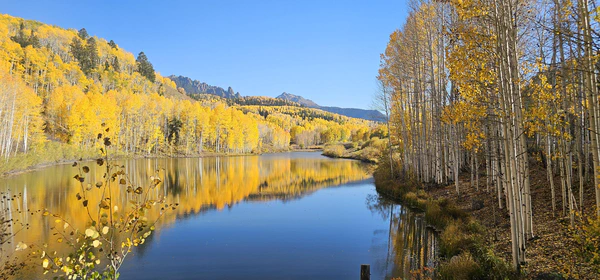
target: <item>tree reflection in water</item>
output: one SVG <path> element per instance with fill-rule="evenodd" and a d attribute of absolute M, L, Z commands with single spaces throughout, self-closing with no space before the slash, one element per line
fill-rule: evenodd
<path fill-rule="evenodd" d="M 388 240 L 383 244 L 373 244 L 373 251 L 380 251 L 384 245 L 387 252 L 385 259 L 381 259 L 380 263 L 373 264 L 371 269 L 377 269 L 380 275 L 385 275 L 385 279 L 391 279 L 395 278 L 406 279 L 431 279 L 434 274 L 434 269 L 436 266 L 439 252 L 438 245 L 438 238 L 436 233 L 432 228 L 428 227 L 425 221 L 423 213 L 395 203 L 378 195 L 369 195 L 366 200 L 367 207 L 373 214 L 378 215 L 385 219 L 389 220 L 389 228 L 385 234 L 387 234 L 387 239 L 379 238 L 373 240 Z"/>

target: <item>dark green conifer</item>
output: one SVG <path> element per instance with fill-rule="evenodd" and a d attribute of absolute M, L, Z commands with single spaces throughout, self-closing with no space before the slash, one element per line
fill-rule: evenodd
<path fill-rule="evenodd" d="M 149 61 L 147 57 L 144 53 L 145 52 L 140 52 L 136 60 L 136 64 L 137 68 L 136 71 L 140 73 L 141 75 L 145 77 L 153 83 L 155 82 L 155 74 L 153 66 Z"/>

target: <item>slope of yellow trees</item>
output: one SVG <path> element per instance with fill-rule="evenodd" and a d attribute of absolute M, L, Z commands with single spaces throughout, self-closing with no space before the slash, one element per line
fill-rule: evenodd
<path fill-rule="evenodd" d="M 105 135 L 111 138 L 118 154 L 139 155 L 192 155 L 208 151 L 220 153 L 242 153 L 259 152 L 266 148 L 273 150 L 287 149 L 291 142 L 302 142 L 303 146 L 356 139 L 367 139 L 373 123 L 339 116 L 314 109 L 286 107 L 228 106 L 225 100 L 206 98 L 198 102 L 178 92 L 174 82 L 156 73 L 153 81 L 142 70 L 134 55 L 121 49 L 117 44 L 79 32 L 0 14 L 0 156 L 4 159 L 0 165 L 0 172 L 35 163 L 26 160 L 31 153 L 43 158 L 37 162 L 79 157 L 96 148 L 94 143 L 103 123 L 111 129 Z"/>

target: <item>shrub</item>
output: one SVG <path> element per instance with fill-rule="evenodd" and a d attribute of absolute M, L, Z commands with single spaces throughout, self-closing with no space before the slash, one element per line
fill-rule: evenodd
<path fill-rule="evenodd" d="M 478 262 L 482 268 L 482 270 L 486 272 L 486 279 L 517 279 L 517 273 L 508 262 L 501 258 L 495 255 L 491 248 L 486 248 L 483 244 L 479 244 L 477 249 L 478 253 L 476 258 Z"/>
<path fill-rule="evenodd" d="M 379 139 L 378 137 L 374 137 L 370 139 L 362 144 L 361 148 L 364 149 L 368 147 L 371 147 L 381 151 L 386 149 L 388 144 L 387 139 Z"/>
<path fill-rule="evenodd" d="M 430 196 L 422 189 L 421 189 L 417 191 L 417 196 L 422 199 L 426 199 Z"/>
<path fill-rule="evenodd" d="M 467 225 L 466 227 L 466 231 L 472 234 L 484 234 L 485 229 L 484 228 L 483 226 L 476 221 L 475 220 L 471 220 Z"/>
<path fill-rule="evenodd" d="M 408 204 L 412 206 L 416 206 L 418 198 L 416 193 L 412 192 L 409 192 L 404 195 L 404 199 L 403 199 L 406 204 Z"/>
<path fill-rule="evenodd" d="M 600 265 L 600 218 L 589 218 L 586 220 L 584 220 L 583 224 L 577 227 L 576 232 L 574 236 L 577 243 L 579 243 L 578 250 L 579 255 L 584 258 L 584 260 L 591 264 L 595 266 L 597 271 L 600 272 L 600 267 L 597 265 Z"/>
<path fill-rule="evenodd" d="M 461 251 L 465 251 L 472 247 L 473 242 L 471 238 L 466 234 L 463 231 L 458 223 L 454 222 L 449 224 L 442 233 L 440 237 L 440 253 L 444 256 L 448 257 L 452 257 L 458 255 Z"/>
<path fill-rule="evenodd" d="M 359 160 L 370 162 L 378 162 L 378 160 L 381 156 L 381 150 L 371 147 L 366 147 L 358 152 L 357 156 Z"/>
<path fill-rule="evenodd" d="M 448 262 L 441 264 L 439 269 L 440 279 L 454 279 L 458 280 L 467 279 L 476 279 L 482 276 L 482 270 L 479 265 L 468 252 L 464 252 L 459 255 L 451 258 Z"/>
<path fill-rule="evenodd" d="M 354 142 L 351 142 L 343 144 L 344 148 L 347 149 L 356 149 L 358 147 L 358 143 Z"/>
<path fill-rule="evenodd" d="M 341 157 L 345 155 L 346 151 L 346 150 L 343 145 L 339 144 L 334 144 L 336 145 L 329 145 L 325 147 L 323 154 L 327 156 L 334 157 Z"/>
<path fill-rule="evenodd" d="M 395 170 L 394 176 L 391 176 L 390 171 L 390 165 L 389 160 L 383 160 L 378 162 L 377 166 L 373 174 L 377 188 L 377 190 L 383 193 L 396 199 L 400 199 L 405 194 L 412 191 L 412 192 L 416 191 L 421 184 L 417 179 L 413 177 L 403 173 L 397 168 L 393 169 Z"/>

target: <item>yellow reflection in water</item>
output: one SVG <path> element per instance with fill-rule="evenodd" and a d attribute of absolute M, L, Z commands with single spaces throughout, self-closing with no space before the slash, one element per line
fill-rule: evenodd
<path fill-rule="evenodd" d="M 369 176 L 361 164 L 355 161 L 345 160 L 334 160 L 317 157 L 301 158 L 273 156 L 243 156 L 237 157 L 192 158 L 182 159 L 155 159 L 133 160 L 124 163 L 127 175 L 134 185 L 149 186 L 150 176 L 160 175 L 163 183 L 149 194 L 153 200 L 162 196 L 166 197 L 168 202 L 175 202 L 180 204 L 175 210 L 166 211 L 156 228 L 173 223 L 179 217 L 197 213 L 210 209 L 222 209 L 248 199 L 256 200 L 291 199 L 321 188 L 369 178 Z M 67 233 L 74 229 L 84 230 L 91 222 L 90 215 L 96 220 L 98 205 L 92 205 L 89 215 L 82 205 L 82 201 L 76 198 L 82 187 L 73 177 L 78 172 L 77 168 L 65 165 L 53 167 L 8 178 L 0 186 L 1 192 L 22 195 L 10 204 L 10 214 L 17 224 L 10 230 L 18 230 L 21 223 L 29 228 L 20 232 L 3 248 L 4 252 L 12 252 L 18 242 L 37 245 L 49 244 L 50 249 L 65 253 L 70 248 L 56 242 L 57 237 L 51 229 L 55 224 L 56 216 L 42 216 L 40 211 L 46 209 L 68 222 L 70 226 L 66 229 Z M 91 170 L 83 187 L 93 187 L 86 198 L 91 202 L 100 202 L 102 192 L 94 187 L 95 182 L 102 181 L 104 167 L 94 168 L 95 163 L 89 162 Z M 114 204 L 124 208 L 132 199 L 136 199 L 135 194 L 126 192 L 126 185 L 112 184 L 111 198 Z M 149 221 L 159 217 L 160 207 L 154 207 L 148 215 Z"/>

